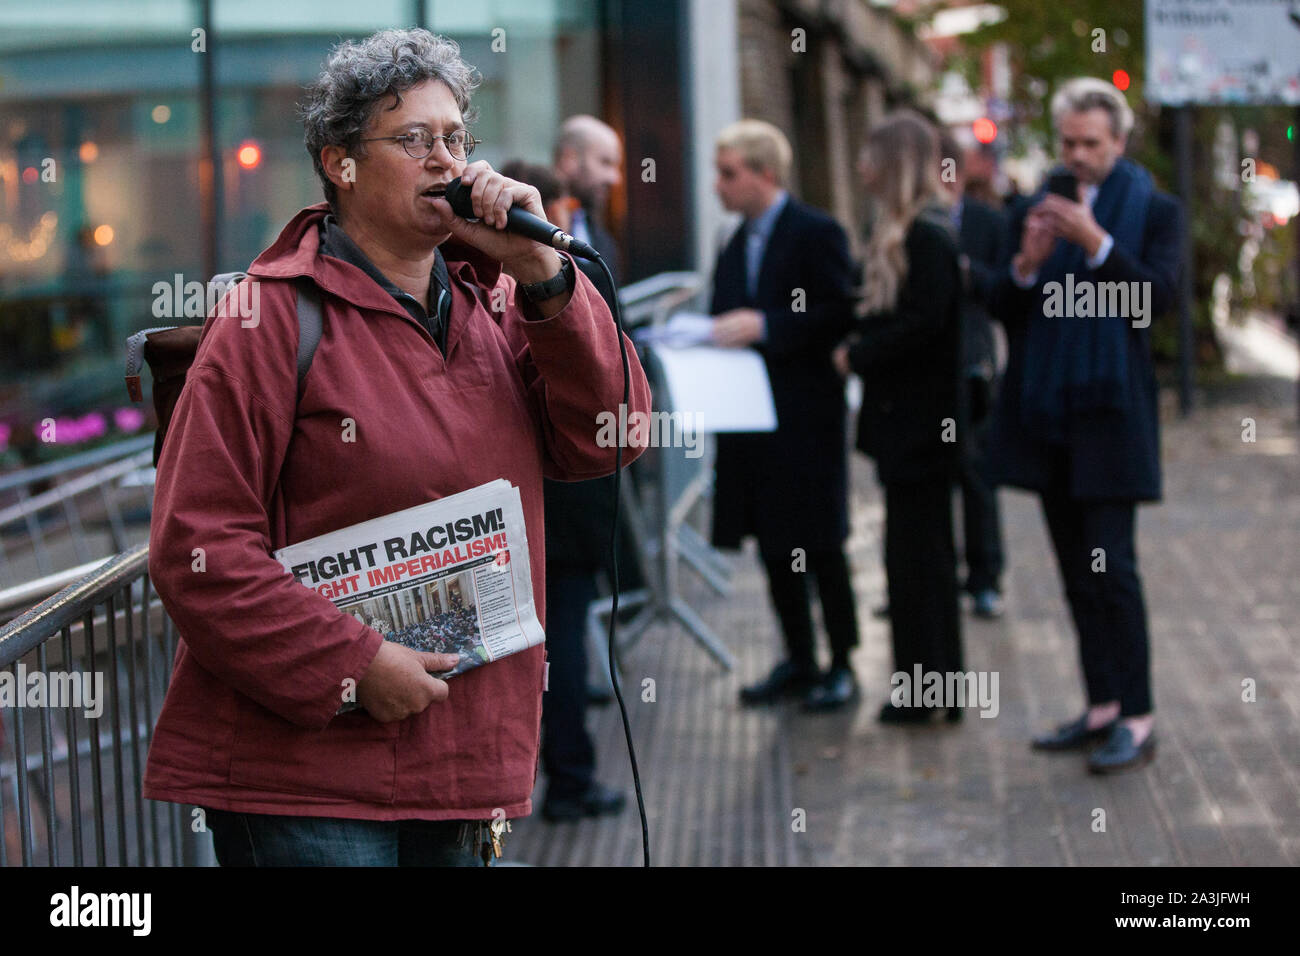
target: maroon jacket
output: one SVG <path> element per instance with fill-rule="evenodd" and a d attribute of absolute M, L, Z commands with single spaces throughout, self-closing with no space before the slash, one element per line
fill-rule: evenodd
<path fill-rule="evenodd" d="M 321 203 L 300 212 L 248 270 L 258 287 L 259 320 L 245 328 L 239 316 L 209 318 L 158 464 L 149 564 L 151 578 L 182 639 L 149 754 L 144 797 L 237 811 L 373 819 L 487 819 L 498 807 L 509 817 L 529 814 L 536 773 L 545 650 L 540 646 L 452 678 L 449 698 L 406 720 L 384 724 L 359 711 L 336 716 L 346 678 L 360 679 L 380 646 L 381 636 L 287 574 L 271 552 L 288 544 L 445 496 L 502 476 L 520 488 L 528 534 L 534 599 L 544 624 L 543 476 L 576 481 L 612 472 L 615 449 L 596 446 L 598 412 L 617 409 L 622 396 L 622 369 L 615 329 L 605 302 L 579 270 L 571 301 L 558 315 L 543 320 L 493 261 L 462 245 L 444 243 L 454 294 L 445 361 L 426 330 L 359 268 L 318 253 L 318 225 L 328 209 Z M 310 276 L 322 291 L 323 331 L 300 401 L 296 398 L 297 325 L 293 277 Z M 629 341 L 630 411 L 650 411 L 650 388 Z M 506 312 L 488 311 L 472 286 L 505 289 Z M 642 450 L 628 448 L 625 464 Z"/>

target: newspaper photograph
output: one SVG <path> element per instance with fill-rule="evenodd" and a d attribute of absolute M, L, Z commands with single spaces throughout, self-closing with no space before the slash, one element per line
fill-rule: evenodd
<path fill-rule="evenodd" d="M 500 478 L 467 491 L 309 539 L 273 552 L 288 573 L 391 641 L 419 651 L 459 654 L 458 666 L 437 676 L 444 679 L 544 642 L 533 599 L 526 531 L 519 490 Z"/>

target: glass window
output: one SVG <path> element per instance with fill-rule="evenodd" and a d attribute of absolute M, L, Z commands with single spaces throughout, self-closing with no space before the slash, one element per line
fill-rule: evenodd
<path fill-rule="evenodd" d="M 197 317 L 156 316 L 154 284 L 206 280 L 206 262 L 215 261 L 219 271 L 244 269 L 299 209 L 323 198 L 304 144 L 296 106 L 335 42 L 418 21 L 455 39 L 484 79 L 473 99 L 481 117 L 473 132 L 486 142 L 474 156 L 498 165 L 512 158 L 549 163 L 553 132 L 568 113 L 599 112 L 600 0 L 492 0 L 470 3 L 435 0 L 213 0 L 210 35 L 202 30 L 198 0 L 70 0 L 57 4 L 7 4 L 0 8 L 0 469 L 55 457 L 153 425 L 151 407 L 142 426 L 119 412 L 128 405 L 123 380 L 124 342 L 132 332 L 153 326 L 199 322 Z M 219 246 L 211 250 L 204 227 L 202 56 L 213 56 Z M 95 412 L 108 424 L 103 428 L 77 427 L 50 447 L 32 439 L 33 428 L 44 418 L 70 419 Z"/>

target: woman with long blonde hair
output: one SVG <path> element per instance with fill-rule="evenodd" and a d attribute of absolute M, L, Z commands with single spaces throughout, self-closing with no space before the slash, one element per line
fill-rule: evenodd
<path fill-rule="evenodd" d="M 959 472 L 959 446 L 963 418 L 960 401 L 962 276 L 956 239 L 940 178 L 942 166 L 937 133 L 923 117 L 909 110 L 892 113 L 870 131 L 858 168 L 876 210 L 866 249 L 858 330 L 836 353 L 836 364 L 844 374 L 851 368 L 863 381 L 857 447 L 875 459 L 886 502 L 885 555 L 895 670 L 891 699 L 881 709 L 882 722 L 925 722 L 943 707 L 950 722 L 961 719 L 954 702 L 923 698 L 918 678 L 931 671 L 943 674 L 962 670 L 956 561 L 952 529 L 951 493 Z"/>

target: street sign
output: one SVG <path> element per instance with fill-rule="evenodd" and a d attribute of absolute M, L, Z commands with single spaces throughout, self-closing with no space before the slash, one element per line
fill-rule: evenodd
<path fill-rule="evenodd" d="M 1174 105 L 1240 103 L 1300 105 L 1300 0 L 1145 0 L 1147 65 L 1145 97 L 1151 101 Z"/>

